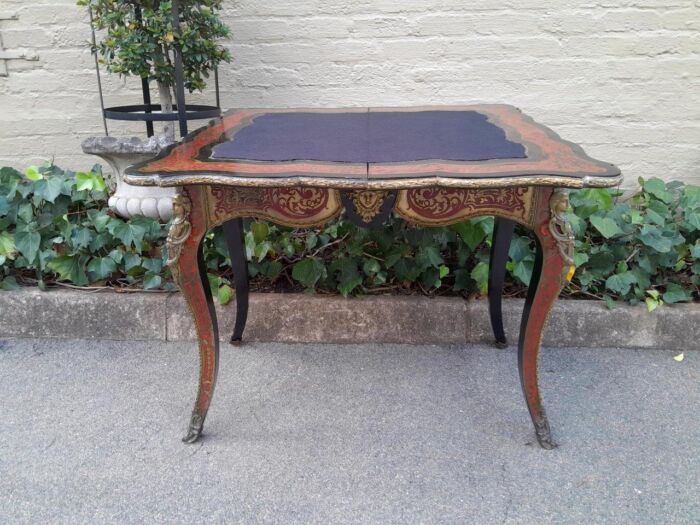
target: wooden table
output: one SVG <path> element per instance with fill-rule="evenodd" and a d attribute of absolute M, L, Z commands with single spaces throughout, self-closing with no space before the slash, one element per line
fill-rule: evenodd
<path fill-rule="evenodd" d="M 130 167 L 124 179 L 130 184 L 180 187 L 167 240 L 170 267 L 192 311 L 199 340 L 200 367 L 198 395 L 184 442 L 191 443 L 200 438 L 217 377 L 219 346 L 216 316 L 201 253 L 201 241 L 210 228 L 223 224 L 231 252 L 238 307 L 233 342 L 241 341 L 248 308 L 248 287 L 241 218 L 254 217 L 293 227 L 316 227 L 336 218 L 345 208 L 350 219 L 369 228 L 378 226 L 392 213 L 421 226 L 442 226 L 485 215 L 496 216 L 489 287 L 491 320 L 497 343 L 505 344 L 499 303 L 512 229 L 516 222 L 531 228 L 538 241 L 537 255 L 522 318 L 518 348 L 518 365 L 524 394 L 540 445 L 545 448 L 555 447 L 540 398 L 537 368 L 542 331 L 552 305 L 573 274 L 574 239 L 566 217 L 568 200 L 565 188 L 612 187 L 621 181 L 620 171 L 613 165 L 589 158 L 579 146 L 560 139 L 555 133 L 508 105 L 480 105 L 476 106 L 423 108 L 303 110 L 299 109 L 234 110 L 162 152 L 157 158 Z"/>

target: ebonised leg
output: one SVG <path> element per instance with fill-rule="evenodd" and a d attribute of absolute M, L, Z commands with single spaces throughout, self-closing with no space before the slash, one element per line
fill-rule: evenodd
<path fill-rule="evenodd" d="M 249 300 L 249 285 L 247 264 L 243 226 L 243 222 L 241 218 L 236 218 L 225 222 L 222 226 L 229 251 L 233 273 L 236 298 L 236 318 L 234 331 L 230 341 L 231 344 L 240 344 L 247 319 Z"/>
<path fill-rule="evenodd" d="M 491 325 L 495 339 L 495 345 L 499 348 L 505 348 L 508 343 L 504 332 L 502 314 L 502 298 L 503 284 L 506 272 L 506 265 L 515 222 L 506 218 L 495 217 L 493 236 L 491 248 L 488 287 L 489 311 Z"/>

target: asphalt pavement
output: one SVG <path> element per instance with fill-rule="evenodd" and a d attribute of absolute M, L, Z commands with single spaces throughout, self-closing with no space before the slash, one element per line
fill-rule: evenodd
<path fill-rule="evenodd" d="M 682 361 L 675 361 L 676 351 L 615 349 L 544 349 L 540 364 L 542 392 L 558 448 L 548 452 L 537 447 L 518 381 L 515 350 L 469 345 L 458 346 L 251 344 L 223 348 L 217 389 L 200 444 L 181 444 L 196 388 L 198 359 L 193 343 L 122 342 L 18 339 L 0 341 L 0 523 L 125 523 L 433 524 L 547 523 L 700 524 L 700 351 L 687 351 Z"/>

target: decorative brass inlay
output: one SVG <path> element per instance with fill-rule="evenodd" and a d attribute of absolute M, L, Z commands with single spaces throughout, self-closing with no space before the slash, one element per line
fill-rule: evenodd
<path fill-rule="evenodd" d="M 569 205 L 568 193 L 564 190 L 560 189 L 556 189 L 552 194 L 550 201 L 550 207 L 551 217 L 549 223 L 549 231 L 555 240 L 561 256 L 565 264 L 563 275 L 568 282 L 573 275 L 574 266 L 574 236 L 573 231 L 565 215 L 568 209 Z"/>
<path fill-rule="evenodd" d="M 592 187 L 601 188 L 618 186 L 623 179 L 622 175 L 612 176 L 588 176 L 580 178 L 552 175 L 516 175 L 490 178 L 478 177 L 452 177 L 446 176 L 380 179 L 374 180 L 343 178 L 300 176 L 269 177 L 237 176 L 213 174 L 171 175 L 164 177 L 157 175 L 131 175 L 125 174 L 124 179 L 128 184 L 139 186 L 151 186 L 174 187 L 192 184 L 201 184 L 244 187 L 299 187 L 304 186 L 339 189 L 363 189 L 367 190 L 419 188 L 434 187 L 479 189 L 484 188 L 498 188 L 532 186 L 552 186 L 570 188 L 583 188 Z"/>
<path fill-rule="evenodd" d="M 173 219 L 167 235 L 168 265 L 174 267 L 179 259 L 182 250 L 182 246 L 189 236 L 191 231 L 191 224 L 189 221 L 192 203 L 186 193 L 182 192 L 177 194 L 173 200 Z"/>
<path fill-rule="evenodd" d="M 285 225 L 299 227 L 309 227 L 324 223 L 336 216 L 342 209 L 338 191 L 326 188 L 302 187 L 257 188 L 222 186 L 207 187 L 208 214 L 212 224 L 219 224 L 230 218 L 243 216 L 269 220 Z"/>
<path fill-rule="evenodd" d="M 356 213 L 360 216 L 365 223 L 371 223 L 374 218 L 378 215 L 383 204 L 389 195 L 389 191 L 354 190 L 349 193 L 350 198 L 354 205 Z"/>
<path fill-rule="evenodd" d="M 432 187 L 404 190 L 400 191 L 395 210 L 403 217 L 420 224 L 433 225 L 442 225 L 454 223 L 471 217 L 483 215 L 496 215 L 510 218 L 531 226 L 533 217 L 535 189 L 530 187 L 504 188 L 482 188 L 476 189 Z"/>

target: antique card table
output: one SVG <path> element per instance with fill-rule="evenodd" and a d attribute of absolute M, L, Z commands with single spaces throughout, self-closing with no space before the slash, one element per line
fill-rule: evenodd
<path fill-rule="evenodd" d="M 589 158 L 579 146 L 569 143 L 509 105 L 479 105 L 435 108 L 301 110 L 285 109 L 231 111 L 162 152 L 157 158 L 130 167 L 124 179 L 134 185 L 180 186 L 167 241 L 169 264 L 192 312 L 199 340 L 200 369 L 197 399 L 184 442 L 192 443 L 200 437 L 217 378 L 219 343 L 216 316 L 201 253 L 201 241 L 210 228 L 223 224 L 231 255 L 237 298 L 237 318 L 232 342 L 240 342 L 248 311 L 248 285 L 241 217 L 252 217 L 294 227 L 317 227 L 337 217 L 345 209 L 350 220 L 365 227 L 377 227 L 392 213 L 421 226 L 446 225 L 485 215 L 496 216 L 489 283 L 491 321 L 497 344 L 505 345 L 500 309 L 500 297 L 511 235 L 515 222 L 532 229 L 537 239 L 537 255 L 522 318 L 518 348 L 518 364 L 523 391 L 540 446 L 548 449 L 554 446 L 538 389 L 538 356 L 543 328 L 554 301 L 573 274 L 574 239 L 565 215 L 569 204 L 565 188 L 608 187 L 619 184 L 621 173 L 615 166 Z"/>

